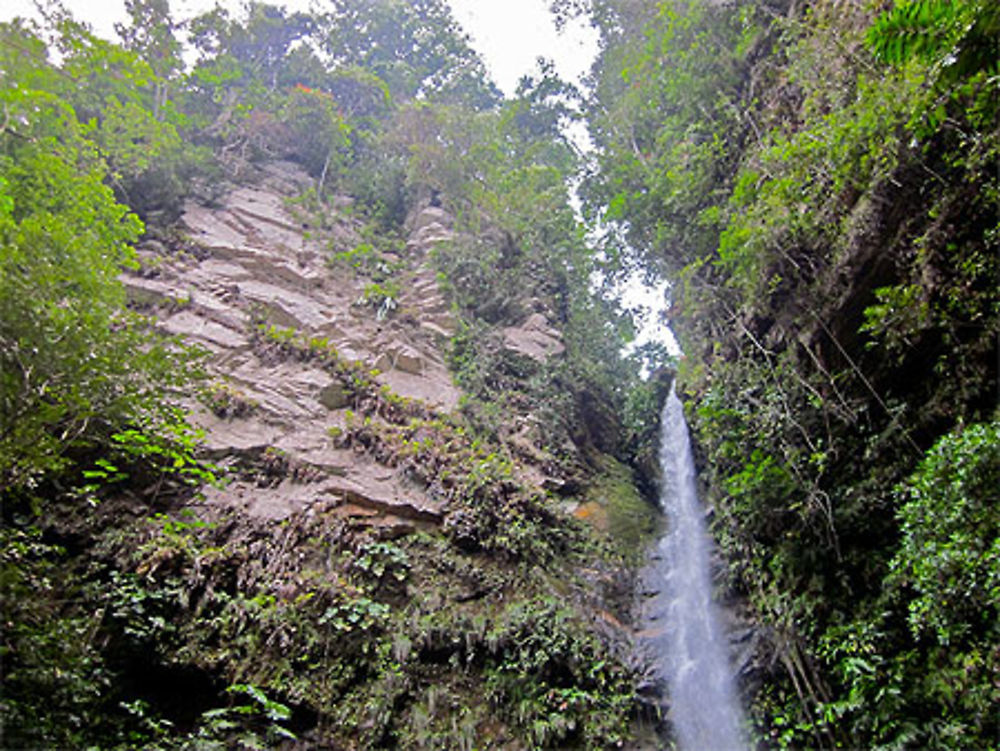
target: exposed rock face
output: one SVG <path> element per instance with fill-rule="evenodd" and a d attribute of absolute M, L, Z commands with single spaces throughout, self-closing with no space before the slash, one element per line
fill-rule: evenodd
<path fill-rule="evenodd" d="M 551 357 L 562 353 L 565 349 L 560 332 L 550 326 L 544 315 L 540 313 L 532 313 L 520 325 L 503 328 L 504 345 L 509 349 L 543 363 Z"/>
<path fill-rule="evenodd" d="M 215 208 L 188 203 L 181 222 L 197 250 L 192 257 L 164 257 L 154 245 L 141 252 L 147 272 L 123 279 L 134 303 L 158 308 L 163 329 L 209 351 L 209 367 L 247 408 L 240 417 L 221 419 L 206 409 L 196 409 L 196 419 L 206 431 L 206 445 L 211 454 L 233 465 L 251 459 L 258 464 L 265 451 L 286 468 L 273 479 L 248 477 L 208 492 L 208 501 L 235 506 L 262 517 L 280 520 L 319 501 L 341 503 L 345 513 L 430 523 L 440 518 L 440 511 L 422 490 L 364 455 L 334 448 L 327 429 L 342 424 L 351 398 L 341 383 L 323 368 L 305 361 L 265 357 L 254 344 L 256 322 L 294 330 L 303 338 L 326 339 L 343 358 L 380 371 L 374 378 L 400 396 L 419 399 L 444 412 L 454 408 L 460 395 L 444 363 L 444 349 L 456 326 L 425 257 L 434 244 L 450 237 L 450 217 L 438 207 L 428 207 L 410 219 L 411 232 L 398 278 L 401 288 L 395 315 L 379 322 L 372 307 L 358 304 L 367 281 L 347 269 L 328 267 L 329 252 L 349 250 L 360 242 L 353 220 L 334 211 L 333 229 L 319 231 L 295 216 L 286 203 L 310 184 L 309 177 L 293 164 L 275 163 L 265 166 L 258 184 L 234 187 Z"/>
<path fill-rule="evenodd" d="M 427 206 L 413 215 L 407 222 L 407 228 L 410 234 L 407 244 L 407 252 L 422 253 L 429 247 L 436 243 L 453 239 L 452 224 L 452 219 L 448 213 L 439 207 Z"/>

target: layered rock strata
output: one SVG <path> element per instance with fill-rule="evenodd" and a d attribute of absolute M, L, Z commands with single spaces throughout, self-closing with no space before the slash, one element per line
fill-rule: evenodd
<path fill-rule="evenodd" d="M 344 425 L 350 405 L 340 381 L 323 367 L 307 361 L 269 357 L 257 345 L 262 325 L 285 336 L 329 343 L 343 360 L 360 364 L 374 379 L 397 395 L 418 400 L 443 413 L 456 408 L 460 394 L 445 364 L 445 351 L 456 323 L 441 293 L 427 255 L 436 244 L 451 239 L 450 217 L 432 206 L 410 217 L 405 250 L 385 259 L 397 268 L 400 292 L 392 315 L 381 319 L 374 307 L 363 303 L 368 280 L 346 267 L 329 264 L 334 253 L 349 251 L 362 241 L 346 200 L 331 210 L 325 230 L 314 227 L 290 206 L 311 181 L 297 166 L 281 162 L 265 165 L 256 183 L 233 188 L 213 207 L 189 202 L 181 219 L 187 253 L 165 253 L 161 243 L 152 241 L 139 250 L 143 271 L 123 278 L 133 305 L 156 310 L 162 329 L 206 350 L 215 385 L 242 408 L 213 411 L 200 403 L 192 405 L 195 421 L 204 431 L 207 452 L 232 469 L 279 462 L 285 470 L 274 477 L 244 469 L 225 487 L 207 489 L 205 500 L 269 519 L 284 519 L 316 502 L 333 503 L 361 519 L 431 522 L 440 519 L 441 509 L 419 486 L 360 452 L 335 448 L 329 430 Z"/>

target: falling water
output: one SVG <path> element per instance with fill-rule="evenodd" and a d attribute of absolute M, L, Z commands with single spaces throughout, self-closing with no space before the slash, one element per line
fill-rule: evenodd
<path fill-rule="evenodd" d="M 748 748 L 741 731 L 742 714 L 737 700 L 733 672 L 728 658 L 726 637 L 719 621 L 718 609 L 713 601 L 710 568 L 710 543 L 705 522 L 705 514 L 696 494 L 695 474 L 688 431 L 679 399 L 672 388 L 662 413 L 660 460 L 664 481 L 660 502 L 668 524 L 667 534 L 659 541 L 652 561 L 645 573 L 646 600 L 647 639 L 659 676 L 669 691 L 670 717 L 681 751 L 725 751 Z"/>

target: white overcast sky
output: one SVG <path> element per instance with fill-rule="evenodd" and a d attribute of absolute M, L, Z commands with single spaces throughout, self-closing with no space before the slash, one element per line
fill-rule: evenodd
<path fill-rule="evenodd" d="M 557 33 L 548 10 L 548 0 L 448 0 L 455 17 L 471 37 L 473 46 L 483 57 L 496 83 L 507 94 L 512 94 L 520 77 L 534 70 L 537 57 L 542 56 L 553 60 L 560 75 L 575 82 L 589 69 L 597 49 L 597 34 L 584 22 L 573 23 L 562 33 Z M 78 20 L 86 21 L 102 36 L 113 38 L 113 24 L 124 19 L 124 0 L 66 0 L 65 4 Z M 171 7 L 176 17 L 187 18 L 215 7 L 215 0 L 172 0 Z M 33 12 L 33 0 L 0 0 L 0 20 L 7 20 L 18 15 L 30 16 Z M 273 4 L 282 5 L 292 10 L 308 10 L 310 0 L 275 0 Z M 239 7 L 237 0 L 223 0 L 222 4 L 228 7 Z"/>

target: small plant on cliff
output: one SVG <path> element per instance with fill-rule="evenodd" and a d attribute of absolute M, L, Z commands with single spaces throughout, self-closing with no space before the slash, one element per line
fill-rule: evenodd
<path fill-rule="evenodd" d="M 201 716 L 201 721 L 194 747 L 200 748 L 202 743 L 209 742 L 209 748 L 237 746 L 252 751 L 264 751 L 284 741 L 296 741 L 296 736 L 282 724 L 291 720 L 291 710 L 285 705 L 268 697 L 263 690 L 252 684 L 234 684 L 225 690 L 236 701 L 238 696 L 245 697 L 245 703 L 235 703 L 231 706 L 205 711 Z"/>
<path fill-rule="evenodd" d="M 361 296 L 356 303 L 360 306 L 368 306 L 376 309 L 376 320 L 382 321 L 388 317 L 398 308 L 401 289 L 399 284 L 393 280 L 388 280 L 382 283 L 372 282 L 366 285 Z"/>
<path fill-rule="evenodd" d="M 226 419 L 246 417 L 259 408 L 259 402 L 252 398 L 248 397 L 241 391 L 230 384 L 223 382 L 217 382 L 210 385 L 202 394 L 202 399 L 208 408 L 218 417 Z"/>

